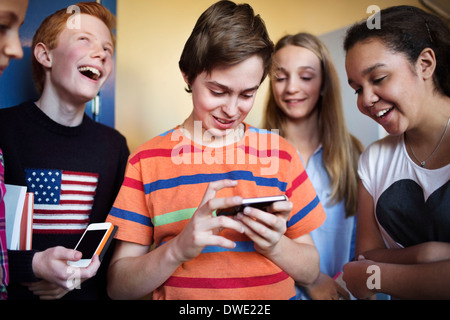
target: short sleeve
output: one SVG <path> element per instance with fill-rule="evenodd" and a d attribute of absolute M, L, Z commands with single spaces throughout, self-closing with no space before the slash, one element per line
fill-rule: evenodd
<path fill-rule="evenodd" d="M 151 245 L 153 241 L 153 227 L 152 222 L 146 201 L 145 188 L 141 176 L 139 162 L 132 164 L 128 162 L 123 183 L 120 189 L 119 193 L 109 214 L 106 220 L 119 227 L 114 238 L 121 240 L 146 245 Z"/>

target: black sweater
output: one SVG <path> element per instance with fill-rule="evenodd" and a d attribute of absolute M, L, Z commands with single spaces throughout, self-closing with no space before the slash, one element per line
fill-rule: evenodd
<path fill-rule="evenodd" d="M 122 183 L 126 164 L 129 153 L 125 138 L 116 130 L 95 122 L 85 115 L 82 124 L 76 127 L 66 127 L 55 122 L 48 117 L 32 102 L 27 102 L 15 107 L 0 110 L 0 147 L 3 151 L 5 163 L 5 184 L 27 185 L 26 170 L 63 170 L 84 173 L 90 173 L 98 175 L 97 185 L 91 211 L 89 215 L 89 223 L 103 222 L 108 214 Z M 68 248 L 74 248 L 83 230 L 73 232 L 44 231 L 33 233 L 32 245 L 34 250 L 28 251 L 8 251 L 10 278 L 10 284 L 8 290 L 9 299 L 30 299 L 35 298 L 26 287 L 20 286 L 21 282 L 38 281 L 32 271 L 31 264 L 34 253 L 55 246 L 62 246 Z M 66 299 L 106 299 L 106 271 L 113 248 L 110 247 L 95 277 L 83 283 L 80 289 L 74 289 L 63 297 Z"/>

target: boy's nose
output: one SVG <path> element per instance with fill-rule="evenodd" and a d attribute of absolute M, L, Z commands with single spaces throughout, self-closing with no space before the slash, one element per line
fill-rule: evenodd
<path fill-rule="evenodd" d="M 230 97 L 230 98 L 224 106 L 223 105 L 222 111 L 230 118 L 234 117 L 237 114 L 238 110 L 238 105 L 239 99 L 236 97 Z"/>
<path fill-rule="evenodd" d="M 103 47 L 99 44 L 97 44 L 93 49 L 92 53 L 92 57 L 97 58 L 101 58 L 99 59 L 104 60 L 106 58 L 107 54 Z"/>

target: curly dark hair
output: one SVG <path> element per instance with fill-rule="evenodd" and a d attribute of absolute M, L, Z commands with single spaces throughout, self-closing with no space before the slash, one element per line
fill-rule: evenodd
<path fill-rule="evenodd" d="M 354 24 L 347 32 L 344 42 L 344 48 L 346 52 L 353 47 L 356 43 L 363 41 L 367 41 L 375 38 L 381 40 L 391 51 L 403 53 L 412 64 L 416 62 L 422 51 L 426 48 L 430 48 L 434 51 L 437 63 L 433 79 L 436 89 L 445 95 L 450 97 L 450 31 L 448 25 L 436 15 L 428 13 L 419 8 L 412 6 L 395 6 L 384 9 L 379 12 L 381 24 L 381 28 L 368 28 L 366 24 L 366 20 Z"/>

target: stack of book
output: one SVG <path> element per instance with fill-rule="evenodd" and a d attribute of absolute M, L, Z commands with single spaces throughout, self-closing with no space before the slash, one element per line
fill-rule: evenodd
<path fill-rule="evenodd" d="M 14 185 L 6 184 L 6 193 L 4 198 L 6 213 L 5 218 L 6 222 L 7 244 L 7 248 L 10 250 L 31 250 L 32 246 L 33 214 L 33 210 L 34 194 L 31 192 L 27 192 L 27 187 Z"/>

